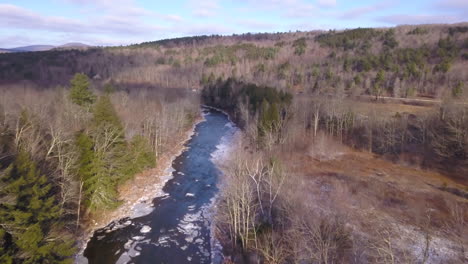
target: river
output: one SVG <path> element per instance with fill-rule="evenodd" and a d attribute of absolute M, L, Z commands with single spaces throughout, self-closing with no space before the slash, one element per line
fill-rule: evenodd
<path fill-rule="evenodd" d="M 212 205 L 218 191 L 217 184 L 220 173 L 213 161 L 216 156 L 222 155 L 223 149 L 228 145 L 236 130 L 235 126 L 231 123 L 226 115 L 216 110 L 203 109 L 205 120 L 199 123 L 195 128 L 195 133 L 186 145 L 187 149 L 173 161 L 172 179 L 167 182 L 163 188 L 165 195 L 154 198 L 150 213 L 146 215 L 134 218 L 124 218 L 113 222 L 104 228 L 97 230 L 88 243 L 84 255 L 90 264 L 125 263 L 175 263 L 179 264 L 188 263 L 217 263 L 219 257 L 212 254 L 211 223 Z"/>

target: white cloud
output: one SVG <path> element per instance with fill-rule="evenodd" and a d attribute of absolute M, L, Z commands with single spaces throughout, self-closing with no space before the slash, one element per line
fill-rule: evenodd
<path fill-rule="evenodd" d="M 189 0 L 188 2 L 188 6 L 191 10 L 193 15 L 197 17 L 211 17 L 216 16 L 219 12 L 220 9 L 220 5 L 219 0 Z"/>
<path fill-rule="evenodd" d="M 423 14 L 415 15 L 399 14 L 391 15 L 379 17 L 378 21 L 384 22 L 392 25 L 413 24 L 427 24 L 444 23 L 448 23 L 461 22 L 462 21 L 460 17 L 451 15 L 433 15 Z"/>
<path fill-rule="evenodd" d="M 178 33 L 177 36 L 182 36 L 187 35 L 191 36 L 200 35 L 211 35 L 213 34 L 226 35 L 234 33 L 234 31 L 232 28 L 217 24 L 192 24 L 188 25 L 181 25 L 177 26 L 172 29 L 173 30 Z"/>
<path fill-rule="evenodd" d="M 14 48 L 19 46 L 23 46 L 30 45 L 34 39 L 28 36 L 26 36 L 22 34 L 23 35 L 12 35 L 4 36 L 0 37 L 0 48 Z M 14 43 L 14 45 L 11 44 Z"/>
<path fill-rule="evenodd" d="M 324 7 L 335 7 L 337 4 L 336 0 L 318 0 L 317 3 L 319 6 Z"/>
<path fill-rule="evenodd" d="M 172 21 L 173 22 L 178 22 L 176 23 L 181 22 L 185 20 L 181 17 L 182 16 L 172 14 L 168 14 L 170 15 L 164 15 L 162 16 L 164 20 Z"/>
<path fill-rule="evenodd" d="M 358 18 L 374 11 L 378 10 L 381 7 L 378 5 L 374 5 L 370 6 L 367 6 L 355 8 L 344 12 L 339 17 L 343 19 L 353 19 Z"/>
<path fill-rule="evenodd" d="M 437 7 L 442 8 L 448 8 L 453 9 L 451 8 L 458 9 L 462 8 L 464 9 L 468 9 L 468 1 L 466 0 L 444 0 L 442 1 L 440 0 L 435 3 L 436 8 Z"/>
<path fill-rule="evenodd" d="M 55 16 L 45 16 L 27 9 L 13 5 L 7 4 L 0 4 L 0 26 L 9 29 L 26 29 L 39 30 L 53 32 L 62 32 L 66 33 L 73 32 L 77 33 L 96 34 L 127 35 L 144 35 L 151 31 L 162 30 L 163 27 L 147 25 L 131 17 L 126 17 L 114 15 L 105 15 L 100 18 L 90 18 L 82 20 L 73 19 Z"/>
<path fill-rule="evenodd" d="M 261 21 L 250 19 L 246 19 L 244 20 L 240 20 L 236 22 L 237 24 L 247 28 L 251 31 L 269 30 L 278 29 L 278 25 L 277 24 L 269 23 Z"/>
<path fill-rule="evenodd" d="M 338 18 L 343 19 L 357 19 L 362 17 L 380 10 L 387 9 L 393 6 L 394 2 L 387 1 L 383 1 L 376 4 L 364 6 L 362 6 L 336 13 Z"/>
<path fill-rule="evenodd" d="M 298 18 L 311 17 L 318 14 L 319 12 L 318 8 L 314 5 L 304 0 L 240 0 L 250 5 L 255 7 L 259 11 L 263 11 L 265 10 L 278 12 L 280 14 L 285 17 L 292 18 Z"/>
<path fill-rule="evenodd" d="M 69 3 L 80 7 L 84 9 L 86 13 L 95 12 L 124 16 L 128 16 L 137 17 L 155 15 L 156 13 L 138 6 L 135 0 L 60 0 L 63 2 Z"/>

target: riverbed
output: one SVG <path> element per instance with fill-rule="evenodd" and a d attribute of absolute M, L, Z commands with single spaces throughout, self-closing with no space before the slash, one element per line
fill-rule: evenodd
<path fill-rule="evenodd" d="M 195 127 L 195 133 L 186 145 L 186 150 L 173 161 L 172 168 L 172 177 L 163 188 L 164 195 L 155 198 L 149 206 L 143 206 L 141 212 L 135 212 L 138 217 L 132 218 L 128 217 L 113 222 L 104 228 L 97 230 L 88 243 L 84 253 L 89 263 L 215 263 L 220 260 L 212 252 L 213 247 L 211 234 L 212 208 L 218 190 L 217 185 L 220 172 L 212 160 L 222 155 L 235 133 L 237 129 L 224 113 L 211 109 L 203 109 L 204 120 Z"/>

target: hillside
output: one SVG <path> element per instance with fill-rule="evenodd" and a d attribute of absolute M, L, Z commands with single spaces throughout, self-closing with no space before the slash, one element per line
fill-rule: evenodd
<path fill-rule="evenodd" d="M 29 45 L 31 46 L 27 46 L 12 48 L 8 49 L 13 52 L 30 52 L 45 51 L 50 50 L 54 48 L 54 46 L 50 45 Z"/>
<path fill-rule="evenodd" d="M 0 65 L 0 82 L 26 80 L 52 85 L 63 84 L 76 72 L 83 72 L 92 78 L 98 75 L 104 80 L 137 84 L 149 84 L 157 86 L 199 89 L 208 78 L 229 77 L 233 76 L 249 82 L 272 85 L 285 90 L 297 92 L 330 94 L 343 93 L 350 95 L 366 94 L 376 96 L 440 98 L 458 89 L 459 82 L 465 83 L 468 78 L 464 72 L 468 57 L 468 24 L 456 24 L 452 25 L 434 25 L 404 26 L 382 29 L 360 29 L 324 32 L 320 31 L 270 34 L 248 34 L 223 37 L 219 36 L 207 36 L 158 41 L 125 47 L 95 48 L 84 51 L 50 51 L 39 53 L 15 54 L 2 54 Z"/>
<path fill-rule="evenodd" d="M 74 42 L 73 43 L 69 43 L 62 45 L 58 46 L 48 45 L 33 45 L 20 47 L 4 49 L 0 49 L 0 51 L 2 51 L 6 53 L 15 52 L 35 52 L 55 50 L 60 49 L 64 50 L 71 49 L 85 49 L 89 47 L 91 47 L 87 45 L 82 43 Z"/>

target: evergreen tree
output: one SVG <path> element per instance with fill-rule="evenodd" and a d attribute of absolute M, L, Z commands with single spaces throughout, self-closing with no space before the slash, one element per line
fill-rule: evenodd
<path fill-rule="evenodd" d="M 41 174 L 36 165 L 25 151 L 20 151 L 14 162 L 5 170 L 1 179 L 1 184 L 5 186 L 0 192 L 1 203 L 0 204 L 0 221 L 2 224 L 2 230 L 0 230 L 0 243 L 4 244 L 0 260 L 7 262 L 22 263 L 71 263 L 70 256 L 74 253 L 73 240 L 66 241 L 59 235 L 55 236 L 54 234 L 60 231 L 60 227 L 54 225 L 60 216 L 61 212 L 55 196 L 52 191 L 52 186 L 45 175 Z"/>
<path fill-rule="evenodd" d="M 372 91 L 376 98 L 377 99 L 381 96 L 382 92 L 382 86 L 385 80 L 385 74 L 383 70 L 380 70 L 377 74 L 373 84 Z"/>
<path fill-rule="evenodd" d="M 78 171 L 78 175 L 83 183 L 83 198 L 86 208 L 93 211 L 104 208 L 111 208 L 117 205 L 116 196 L 116 175 L 112 174 L 112 162 L 114 161 L 113 157 L 108 154 L 112 152 L 112 146 L 103 146 L 104 142 L 97 142 L 105 140 L 95 134 L 93 139 L 88 135 L 82 132 L 77 136 L 76 143 L 79 150 L 79 156 L 78 163 L 79 167 Z"/>
<path fill-rule="evenodd" d="M 117 131 L 123 135 L 123 127 L 120 120 L 110 99 L 108 95 L 99 97 L 93 110 L 93 124 L 96 128 L 99 127 L 104 127 L 108 126 L 113 128 Z"/>
<path fill-rule="evenodd" d="M 89 79 L 86 75 L 81 73 L 77 73 L 72 79 L 70 82 L 71 88 L 70 93 L 70 97 L 73 103 L 74 103 L 81 106 L 88 106 L 94 103 L 95 99 L 96 99 L 94 94 L 90 91 L 89 86 L 90 84 Z"/>
<path fill-rule="evenodd" d="M 78 173 L 81 182 L 83 182 L 84 204 L 87 208 L 93 211 L 105 208 L 111 208 L 118 205 L 116 186 L 129 178 L 143 169 L 153 166 L 155 162 L 154 153 L 149 149 L 148 145 L 144 139 L 140 137 L 135 137 L 129 145 L 125 139 L 123 127 L 108 95 L 100 97 L 96 103 L 93 110 L 93 117 L 89 134 L 82 132 L 76 137 L 76 144 L 80 153 L 78 164 L 79 168 Z"/>
<path fill-rule="evenodd" d="M 79 179 L 83 184 L 83 188 L 84 196 L 83 194 L 84 205 L 89 208 L 91 205 L 91 197 L 94 191 L 93 177 L 96 173 L 95 164 L 94 162 L 96 158 L 94 151 L 94 144 L 91 138 L 84 132 L 80 132 L 76 138 L 76 145 L 79 152 L 78 165 L 78 173 Z"/>
<path fill-rule="evenodd" d="M 123 164 L 125 165 L 122 169 L 123 181 L 140 172 L 145 169 L 155 166 L 156 162 L 155 154 L 151 149 L 150 145 L 144 137 L 138 135 L 133 137 L 128 147 L 127 154 L 123 158 Z"/>
<path fill-rule="evenodd" d="M 104 85 L 104 90 L 105 94 L 108 94 L 106 95 L 114 93 L 116 89 L 115 88 L 112 84 L 113 83 L 108 83 Z"/>
<path fill-rule="evenodd" d="M 280 117 L 278 108 L 276 103 L 269 104 L 267 100 L 263 100 L 262 102 L 261 111 L 261 115 L 259 131 L 261 136 L 265 134 L 267 132 L 275 132 L 277 129 L 278 124 L 280 120 Z"/>

